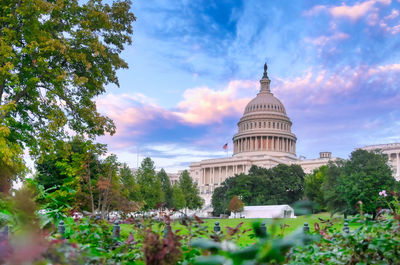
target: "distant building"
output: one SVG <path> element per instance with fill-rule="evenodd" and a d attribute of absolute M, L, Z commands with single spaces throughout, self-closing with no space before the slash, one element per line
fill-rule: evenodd
<path fill-rule="evenodd" d="M 391 168 L 392 168 L 393 175 L 399 182 L 400 178 L 400 143 L 390 143 L 392 144 L 387 144 L 371 145 L 360 148 L 361 149 L 369 151 L 373 151 L 376 150 L 380 151 L 385 155 L 387 155 L 388 159 L 388 163 Z"/>
<path fill-rule="evenodd" d="M 251 100 L 245 108 L 244 113 L 238 124 L 238 131 L 233 137 L 233 156 L 226 158 L 203 160 L 199 162 L 194 162 L 190 164 L 190 175 L 198 184 L 201 195 L 205 201 L 206 206 L 211 203 L 211 196 L 215 188 L 221 185 L 224 180 L 237 174 L 244 173 L 248 173 L 249 169 L 254 165 L 267 168 L 271 168 L 279 164 L 297 164 L 301 166 L 306 173 L 311 173 L 315 169 L 326 164 L 331 160 L 336 160 L 337 158 L 331 156 L 331 152 L 321 152 L 319 158 L 313 159 L 296 158 L 296 146 L 297 138 L 295 134 L 291 131 L 292 123 L 286 112 L 285 108 L 281 101 L 272 94 L 270 87 L 271 81 L 268 76 L 267 71 L 267 66 L 265 63 L 263 76 L 260 82 L 260 91 L 255 98 Z"/>

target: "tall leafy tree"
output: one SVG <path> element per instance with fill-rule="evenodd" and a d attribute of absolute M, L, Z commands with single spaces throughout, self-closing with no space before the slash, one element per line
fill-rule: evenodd
<path fill-rule="evenodd" d="M 106 149 L 105 145 L 93 143 L 91 140 L 87 140 L 82 137 L 76 136 L 70 141 L 64 141 L 60 140 L 56 141 L 54 150 L 50 153 L 41 155 L 35 164 L 37 173 L 35 177 L 36 181 L 46 189 L 50 189 L 51 195 L 55 201 L 63 202 L 69 206 L 79 210 L 88 210 L 94 213 L 96 208 L 95 205 L 95 198 L 97 194 L 96 184 L 101 170 L 100 166 L 101 162 L 99 157 L 104 154 Z"/>
<path fill-rule="evenodd" d="M 197 185 L 192 179 L 189 174 L 188 170 L 184 170 L 181 174 L 179 180 L 179 186 L 184 196 L 184 208 L 190 209 L 192 210 L 200 208 L 203 204 L 203 201 L 199 194 L 199 191 Z"/>
<path fill-rule="evenodd" d="M 325 204 L 327 208 L 332 214 L 338 212 L 346 214 L 350 212 L 349 211 L 344 195 L 344 192 L 340 184 L 342 181 L 342 173 L 345 162 L 344 160 L 339 160 L 334 162 L 329 162 L 326 169 L 324 180 L 321 186 L 321 190 L 323 194 Z"/>
<path fill-rule="evenodd" d="M 341 186 L 344 192 L 344 197 L 349 208 L 355 210 L 358 202 L 361 201 L 364 212 L 375 214 L 378 207 L 380 207 L 378 197 L 379 199 L 379 192 L 383 190 L 391 190 L 396 189 L 397 185 L 396 181 L 392 175 L 392 172 L 387 163 L 387 157 L 378 152 L 367 152 L 369 151 L 359 149 L 353 152 L 343 168 Z"/>
<path fill-rule="evenodd" d="M 137 180 L 140 187 L 140 192 L 141 200 L 143 200 L 145 204 L 144 209 L 146 210 L 155 209 L 161 205 L 164 196 L 163 194 L 161 182 L 159 178 L 156 175 L 154 163 L 148 156 L 142 162 L 140 167 L 137 172 Z"/>
<path fill-rule="evenodd" d="M 327 172 L 328 167 L 329 166 L 325 165 L 314 170 L 312 174 L 310 174 L 306 175 L 305 180 L 305 194 L 308 199 L 314 202 L 318 203 L 318 208 L 320 209 L 324 207 L 325 207 L 325 203 L 323 190 L 322 189 L 322 185 L 325 179 Z"/>
<path fill-rule="evenodd" d="M 212 195 L 212 199 L 211 201 L 213 209 L 213 214 L 214 216 L 218 216 L 222 214 L 226 214 L 228 213 L 228 209 L 229 201 L 226 195 L 228 187 L 228 186 L 224 184 L 231 178 L 229 178 L 220 186 L 215 189 Z"/>
<path fill-rule="evenodd" d="M 119 170 L 120 177 L 121 183 L 125 193 L 126 193 L 125 197 L 130 200 L 133 201 L 140 201 L 140 194 L 139 196 L 140 189 L 136 179 L 135 180 L 135 176 L 132 171 L 126 163 L 123 163 Z"/>
<path fill-rule="evenodd" d="M 97 209 L 101 214 L 102 218 L 105 218 L 111 207 L 113 202 L 116 204 L 120 196 L 120 190 L 121 190 L 119 178 L 118 171 L 120 164 L 117 159 L 116 155 L 112 154 L 105 159 L 102 163 L 102 173 L 99 177 L 97 181 L 98 199 L 98 204 Z"/>
<path fill-rule="evenodd" d="M 17 155 L 21 152 L 15 149 L 15 144 L 28 147 L 32 155 L 51 150 L 56 139 L 64 139 L 69 128 L 79 134 L 91 137 L 115 132 L 115 127 L 112 121 L 98 112 L 94 99 L 105 92 L 106 85 L 111 84 L 118 85 L 117 69 L 127 68 L 127 63 L 119 56 L 126 45 L 131 43 L 132 23 L 136 18 L 130 11 L 130 0 L 118 0 L 110 4 L 105 4 L 100 0 L 79 1 L 75 0 L 56 1 L 42 0 L 2 0 L 0 8 L 0 128 L 8 128 L 8 133 L 1 136 L 7 142 L 7 146 Z M 11 169 L 7 175 L 10 180 L 13 173 Z M 15 170 L 20 172 L 19 165 L 15 165 Z M 4 148 L 0 148 L 0 152 L 4 152 Z M 0 162 L 5 163 L 3 157 Z M 8 166 L 13 165 L 6 161 Z"/>
<path fill-rule="evenodd" d="M 170 179 L 164 169 L 161 169 L 157 174 L 157 176 L 159 179 L 161 183 L 163 193 L 164 197 L 165 207 L 169 209 L 171 209 L 173 208 L 173 204 L 172 199 L 173 199 L 172 194 L 173 196 L 173 191 Z"/>
<path fill-rule="evenodd" d="M 173 209 L 179 210 L 183 209 L 185 206 L 185 197 L 183 193 L 178 184 L 179 183 L 175 183 L 172 187 L 172 195 L 171 204 Z"/>
<path fill-rule="evenodd" d="M 25 166 L 23 155 L 23 149 L 18 143 L 10 141 L 9 138 L 11 132 L 9 128 L 5 126 L 0 122 L 0 192 L 7 193 L 12 186 L 12 182 L 18 179 L 22 179 L 23 176 L 27 170 Z M 0 105 L 0 116 L 2 111 Z"/>

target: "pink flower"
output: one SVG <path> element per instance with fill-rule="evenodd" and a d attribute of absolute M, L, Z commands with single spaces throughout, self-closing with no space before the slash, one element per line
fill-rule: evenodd
<path fill-rule="evenodd" d="M 379 196 L 386 197 L 387 197 L 387 195 L 386 190 L 381 190 L 383 191 L 379 192 Z"/>

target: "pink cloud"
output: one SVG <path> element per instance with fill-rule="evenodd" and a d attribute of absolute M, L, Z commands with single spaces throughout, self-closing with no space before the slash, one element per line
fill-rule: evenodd
<path fill-rule="evenodd" d="M 393 26 L 390 30 L 390 31 L 392 34 L 396 34 L 400 33 L 400 25 L 395 25 L 397 26 Z"/>
<path fill-rule="evenodd" d="M 171 125 L 178 123 L 189 125 L 202 125 L 222 122 L 224 118 L 237 116 L 242 113 L 245 106 L 258 88 L 257 82 L 244 80 L 230 81 L 224 89 L 219 90 L 215 90 L 208 87 L 200 87 L 188 89 L 183 93 L 183 99 L 178 103 L 176 108 L 172 109 L 164 108 L 156 104 L 154 100 L 148 98 L 143 95 L 139 94 L 132 95 L 126 94 L 119 95 L 109 94 L 96 100 L 99 111 L 114 120 L 117 127 L 116 135 L 124 137 L 144 135 L 146 132 L 146 128 L 154 126 L 154 122 L 159 122 L 159 120 L 170 121 Z M 247 94 L 249 96 L 242 96 Z"/>
<path fill-rule="evenodd" d="M 343 2 L 341 6 L 329 6 L 319 5 L 315 6 L 310 10 L 304 13 L 309 16 L 317 14 L 321 12 L 327 12 L 334 17 L 339 18 L 346 18 L 355 21 L 367 15 L 369 12 L 377 10 L 376 5 L 377 4 L 389 5 L 391 2 L 391 0 L 369 0 L 362 2 L 358 2 L 353 5 L 347 5 Z"/>
<path fill-rule="evenodd" d="M 303 107 L 309 105 L 320 105 L 327 104 L 335 100 L 335 97 L 339 97 L 353 96 L 360 92 L 361 87 L 360 84 L 373 80 L 379 83 L 388 83 L 395 84 L 397 79 L 392 75 L 395 73 L 400 74 L 400 64 L 390 64 L 373 67 L 361 66 L 355 68 L 345 67 L 334 73 L 328 74 L 326 70 L 320 70 L 315 72 L 310 68 L 304 76 L 286 80 L 279 79 L 276 91 L 277 95 L 282 98 L 283 101 L 295 106 Z"/>
<path fill-rule="evenodd" d="M 140 94 L 131 95 L 127 94 L 117 95 L 109 94 L 98 99 L 97 104 L 99 111 L 105 114 L 112 119 L 113 119 L 117 127 L 117 131 L 116 134 L 120 136 L 138 135 L 146 133 L 142 130 L 131 130 L 131 126 L 139 126 L 155 119 L 158 117 L 163 117 L 167 119 L 171 118 L 171 113 L 167 112 L 162 108 L 156 105 L 153 100 L 147 98 Z"/>
<path fill-rule="evenodd" d="M 184 92 L 182 100 L 178 102 L 175 108 L 170 109 L 159 106 L 154 101 L 142 95 L 130 95 L 126 94 L 118 95 L 110 94 L 98 99 L 97 104 L 100 111 L 115 121 L 118 131 L 112 141 L 113 148 L 128 148 L 132 145 L 129 139 L 143 136 L 153 130 L 182 125 L 193 126 L 216 125 L 215 129 L 212 133 L 218 135 L 218 124 L 222 123 L 226 117 L 240 117 L 246 105 L 259 89 L 258 81 L 236 80 L 230 82 L 222 89 L 214 89 L 207 87 L 200 87 L 188 89 Z M 389 64 L 372 67 L 360 66 L 355 68 L 345 67 L 333 73 L 323 69 L 315 70 L 309 68 L 303 76 L 289 79 L 273 78 L 272 89 L 276 95 L 287 107 L 305 112 L 313 106 L 334 104 L 344 99 L 352 99 L 366 93 L 365 85 L 369 83 L 386 84 L 386 89 L 393 88 L 398 81 L 400 73 L 400 64 Z M 390 99 L 384 98 L 374 100 L 374 104 L 383 105 L 390 105 L 400 98 L 400 94 L 396 92 Z M 374 89 L 373 85 L 367 89 Z M 209 139 L 213 139 L 210 135 Z"/>
<path fill-rule="evenodd" d="M 383 19 L 387 20 L 391 20 L 395 18 L 399 15 L 399 11 L 394 9 L 392 9 L 391 13 Z"/>
<path fill-rule="evenodd" d="M 220 122 L 226 117 L 239 115 L 243 110 L 250 98 L 241 98 L 239 95 L 240 90 L 254 91 L 257 87 L 257 82 L 249 81 L 237 81 L 231 81 L 225 89 L 221 90 L 214 90 L 207 87 L 200 87 L 186 90 L 183 95 L 183 101 L 179 102 L 177 109 L 174 113 L 186 123 L 193 124 L 206 124 Z"/>
<path fill-rule="evenodd" d="M 317 46 L 324 46 L 333 41 L 338 41 L 342 40 L 347 39 L 350 37 L 348 34 L 341 32 L 339 32 L 331 36 L 320 36 L 316 38 L 310 38 L 306 39 L 307 41 L 312 43 Z"/>

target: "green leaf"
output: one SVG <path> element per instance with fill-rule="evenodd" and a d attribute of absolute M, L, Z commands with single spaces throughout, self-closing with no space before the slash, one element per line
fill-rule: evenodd
<path fill-rule="evenodd" d="M 223 264 L 228 260 L 224 257 L 219 255 L 215 255 L 213 256 L 201 256 L 197 258 L 196 259 L 194 263 L 196 265 L 216 265 Z"/>
<path fill-rule="evenodd" d="M 203 239 L 197 239 L 192 242 L 192 247 L 204 249 L 209 250 L 220 250 L 221 248 L 221 244 L 217 242 L 211 241 L 213 240 Z"/>

